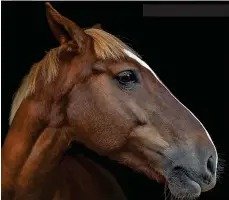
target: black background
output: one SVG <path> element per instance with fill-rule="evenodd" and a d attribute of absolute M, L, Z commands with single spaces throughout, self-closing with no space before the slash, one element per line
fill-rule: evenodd
<path fill-rule="evenodd" d="M 75 21 L 82 27 L 89 27 L 97 23 L 101 23 L 104 30 L 116 35 L 142 55 L 144 60 L 148 63 L 166 85 L 202 122 L 211 135 L 220 155 L 224 159 L 229 158 L 229 143 L 227 130 L 226 117 L 228 110 L 226 91 L 228 94 L 228 80 L 226 70 L 228 66 L 229 50 L 228 52 L 229 40 L 229 18 L 160 18 L 142 17 L 142 3 L 132 2 L 125 3 L 117 2 L 56 2 L 51 4 L 62 14 Z M 19 86 L 21 80 L 25 74 L 29 71 L 32 64 L 39 61 L 49 49 L 59 45 L 52 35 L 48 26 L 45 13 L 45 7 L 43 2 L 2 2 L 2 123 L 2 144 L 8 129 L 8 118 L 13 95 Z M 112 171 L 130 200 L 135 199 L 163 199 L 164 186 L 149 180 L 145 177 L 121 166 L 105 161 L 105 165 Z M 207 193 L 203 193 L 200 199 L 215 199 L 220 198 L 229 199 L 229 179 L 227 166 L 225 172 L 215 188 Z"/>

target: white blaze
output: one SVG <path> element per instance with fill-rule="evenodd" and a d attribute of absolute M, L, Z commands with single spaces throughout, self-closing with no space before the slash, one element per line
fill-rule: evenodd
<path fill-rule="evenodd" d="M 206 134 L 208 138 L 212 144 L 215 150 L 216 154 L 216 165 L 217 167 L 218 160 L 218 156 L 216 148 L 208 132 L 203 125 L 193 113 L 177 99 L 169 90 L 162 82 L 157 76 L 153 70 L 142 60 L 130 51 L 125 49 L 124 48 L 124 52 L 127 53 L 125 54 L 136 61 L 142 66 L 149 70 L 154 76 L 166 89 L 184 108 L 197 120 L 205 131 Z"/>

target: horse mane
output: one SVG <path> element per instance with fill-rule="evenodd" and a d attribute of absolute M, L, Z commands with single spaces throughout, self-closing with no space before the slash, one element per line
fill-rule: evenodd
<path fill-rule="evenodd" d="M 24 78 L 18 90 L 15 94 L 12 104 L 11 108 L 9 121 L 9 125 L 11 125 L 15 115 L 21 104 L 24 99 L 31 95 L 35 93 L 36 85 L 37 75 L 41 72 L 44 78 L 46 84 L 50 83 L 57 77 L 59 68 L 58 55 L 62 48 L 62 45 L 49 51 L 40 62 L 34 64 L 31 68 L 30 72 Z M 107 59 L 116 61 L 120 61 L 126 58 L 127 56 L 124 50 L 128 50 L 137 56 L 140 57 L 135 51 L 125 44 L 115 36 L 109 33 L 99 29 L 94 28 L 84 29 L 85 33 L 90 36 L 93 40 L 95 53 L 98 59 L 105 60 Z"/>

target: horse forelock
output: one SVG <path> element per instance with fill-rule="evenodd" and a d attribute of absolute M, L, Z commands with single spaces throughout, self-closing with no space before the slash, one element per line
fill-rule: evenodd
<path fill-rule="evenodd" d="M 100 29 L 91 28 L 85 30 L 85 33 L 93 38 L 94 47 L 95 53 L 99 60 L 100 59 L 105 60 L 107 59 L 117 61 L 124 59 L 128 57 L 129 57 L 124 50 L 128 50 L 129 51 L 133 54 L 139 57 L 140 57 L 134 50 L 124 43 L 119 39 L 113 35 Z"/>

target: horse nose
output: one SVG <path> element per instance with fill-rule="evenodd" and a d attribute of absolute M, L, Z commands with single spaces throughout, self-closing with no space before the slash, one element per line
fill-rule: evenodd
<path fill-rule="evenodd" d="M 203 192 L 207 191 L 213 188 L 216 182 L 216 157 L 215 159 L 213 155 L 209 156 L 204 166 L 200 172 L 200 184 Z"/>
<path fill-rule="evenodd" d="M 206 167 L 206 171 L 210 173 L 211 175 L 215 175 L 216 171 L 216 161 L 212 155 L 207 159 Z"/>
<path fill-rule="evenodd" d="M 185 154 L 180 153 L 176 153 L 171 157 L 169 158 L 172 158 L 173 164 L 168 167 L 167 170 L 170 171 L 169 177 L 176 177 L 176 176 L 183 181 L 186 180 L 186 184 L 193 181 L 199 185 L 201 189 L 202 193 L 210 190 L 215 187 L 216 181 L 217 159 L 217 158 L 215 154 L 209 155 L 209 153 L 205 152 L 204 154 L 200 155 L 199 156 L 194 153 L 190 152 L 185 152 Z"/>

